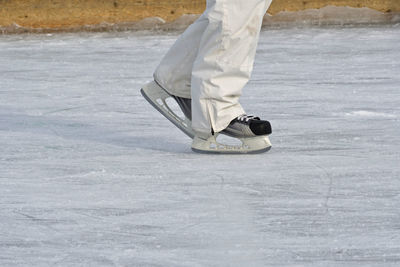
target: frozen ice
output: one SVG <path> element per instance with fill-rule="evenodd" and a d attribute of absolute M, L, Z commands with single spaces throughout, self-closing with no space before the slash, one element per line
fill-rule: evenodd
<path fill-rule="evenodd" d="M 267 154 L 243 156 L 226 156 L 200 155 L 191 152 L 189 139 L 153 109 L 139 94 L 140 87 L 151 80 L 153 70 L 177 37 L 175 33 L 158 34 L 150 32 L 90 33 L 35 35 L 0 35 L 0 266 L 399 266 L 400 262 L 400 60 L 400 26 L 388 26 L 272 29 L 262 32 L 252 80 L 244 90 L 241 102 L 248 112 L 270 120 L 275 130 L 271 138 L 273 149 Z"/>
<path fill-rule="evenodd" d="M 346 115 L 351 116 L 357 116 L 374 117 L 383 117 L 392 118 L 396 118 L 396 116 L 392 114 L 379 112 L 374 112 L 361 110 L 359 111 L 355 111 L 348 113 L 346 113 Z"/>

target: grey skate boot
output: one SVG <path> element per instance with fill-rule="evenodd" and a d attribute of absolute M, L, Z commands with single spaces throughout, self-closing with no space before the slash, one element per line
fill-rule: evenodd
<path fill-rule="evenodd" d="M 232 137 L 242 138 L 259 136 L 266 135 L 270 135 L 272 132 L 272 128 L 270 122 L 262 120 L 258 117 L 253 116 L 249 115 L 242 115 L 232 120 L 228 127 L 221 132 L 222 133 Z"/>

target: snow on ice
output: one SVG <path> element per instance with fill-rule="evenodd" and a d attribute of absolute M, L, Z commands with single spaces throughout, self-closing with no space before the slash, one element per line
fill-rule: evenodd
<path fill-rule="evenodd" d="M 400 29 L 398 25 L 387 26 L 272 29 L 263 31 L 252 80 L 244 90 L 242 103 L 248 112 L 270 120 L 275 130 L 271 138 L 274 147 L 268 154 L 245 156 L 216 156 L 195 154 L 190 151 L 190 140 L 155 111 L 139 94 L 140 86 L 151 80 L 154 68 L 177 37 L 175 33 L 156 34 L 151 32 L 87 33 L 44 35 L 2 35 L 0 41 L 0 266 L 348 266 L 398 266 L 400 262 L 400 107 L 400 49 Z"/>

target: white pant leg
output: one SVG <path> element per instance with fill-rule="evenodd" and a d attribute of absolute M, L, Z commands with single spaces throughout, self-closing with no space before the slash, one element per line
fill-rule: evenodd
<path fill-rule="evenodd" d="M 210 133 L 212 128 L 215 132 L 219 132 L 227 127 L 234 118 L 245 113 L 238 101 L 242 90 L 247 83 L 252 72 L 257 45 L 263 17 L 273 0 L 207 0 L 207 8 L 203 16 L 208 22 L 201 38 L 197 56 L 193 65 L 191 82 L 192 102 L 192 126 L 195 131 L 202 133 Z"/>
<path fill-rule="evenodd" d="M 186 30 L 177 40 L 164 57 L 154 73 L 154 79 L 165 89 L 171 94 L 182 97 L 191 99 L 191 80 L 193 64 L 197 56 L 200 41 L 208 24 L 208 20 L 203 15 L 190 26 Z"/>

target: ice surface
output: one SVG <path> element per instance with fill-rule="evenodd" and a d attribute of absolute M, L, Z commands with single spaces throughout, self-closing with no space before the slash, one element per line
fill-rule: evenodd
<path fill-rule="evenodd" d="M 92 34 L 23 35 L 0 36 L 0 266 L 400 266 L 400 90 L 400 26 L 362 28 L 313 28 L 270 30 L 262 32 L 252 81 L 245 87 L 242 103 L 249 113 L 269 119 L 274 127 L 272 151 L 266 154 L 247 156 L 215 156 L 194 154 L 190 150 L 190 140 L 153 109 L 139 94 L 140 86 L 151 80 L 153 70 L 177 36 L 173 34 L 156 35 L 129 32 Z"/>

